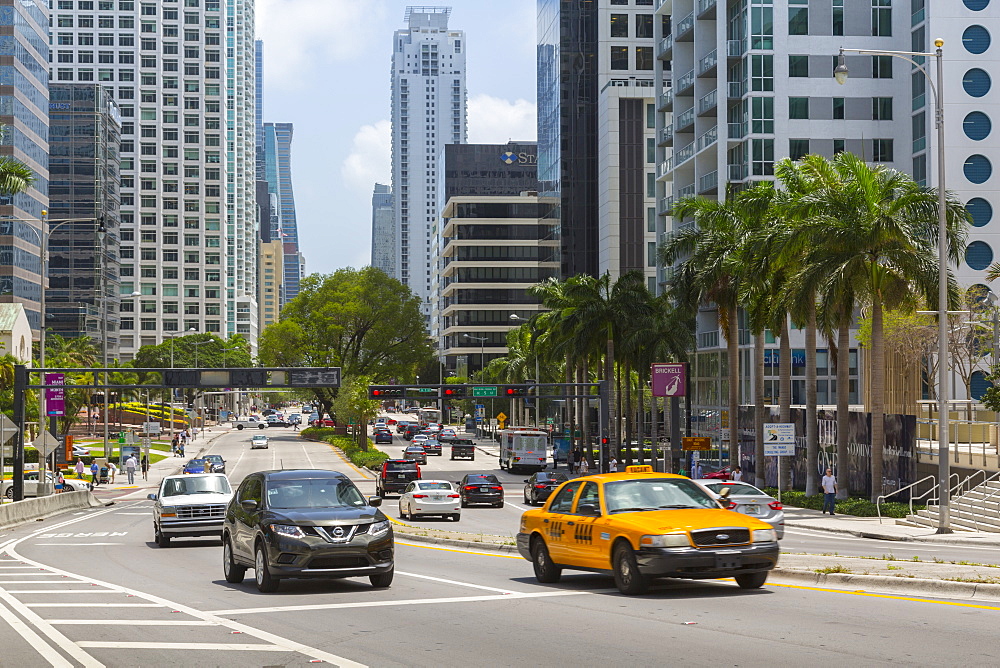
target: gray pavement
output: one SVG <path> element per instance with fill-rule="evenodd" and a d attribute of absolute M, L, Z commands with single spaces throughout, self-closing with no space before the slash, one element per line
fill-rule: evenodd
<path fill-rule="evenodd" d="M 860 517 L 840 514 L 832 516 L 813 510 L 784 506 L 786 527 L 795 527 L 813 530 L 853 535 L 859 537 L 895 541 L 909 541 L 942 544 L 988 547 L 1000 547 L 1000 533 L 957 531 L 951 534 L 937 534 L 934 528 L 899 525 L 894 518 Z"/>

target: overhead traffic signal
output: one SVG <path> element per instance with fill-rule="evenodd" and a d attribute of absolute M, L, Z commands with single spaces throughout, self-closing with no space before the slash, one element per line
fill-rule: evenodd
<path fill-rule="evenodd" d="M 527 392 L 525 386 L 506 386 L 504 392 L 505 396 L 510 397 L 521 397 L 526 396 Z"/>
<path fill-rule="evenodd" d="M 383 399 L 400 398 L 404 396 L 404 386 L 369 386 L 369 398 L 382 400 Z"/>
<path fill-rule="evenodd" d="M 457 385 L 453 386 L 447 386 L 441 389 L 444 397 L 453 398 L 462 398 L 466 397 L 466 385 Z"/>

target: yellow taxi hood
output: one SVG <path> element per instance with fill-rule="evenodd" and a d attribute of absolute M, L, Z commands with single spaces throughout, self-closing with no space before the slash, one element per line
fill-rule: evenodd
<path fill-rule="evenodd" d="M 719 509 L 674 509 L 617 513 L 606 516 L 617 526 L 646 534 L 655 535 L 683 531 L 695 531 L 720 527 L 738 527 L 750 529 L 770 529 L 770 525 L 762 521 L 736 512 Z"/>

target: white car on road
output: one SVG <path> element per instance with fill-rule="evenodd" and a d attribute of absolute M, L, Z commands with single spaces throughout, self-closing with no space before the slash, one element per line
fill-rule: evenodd
<path fill-rule="evenodd" d="M 251 449 L 256 449 L 260 448 L 267 449 L 269 446 L 269 439 L 267 435 L 261 434 L 255 434 L 251 439 Z"/>
<path fill-rule="evenodd" d="M 441 480 L 417 480 L 410 483 L 404 490 L 399 500 L 399 516 L 403 519 L 413 519 L 418 516 L 427 516 L 434 515 L 458 521 L 460 517 L 460 495 L 452 482 Z"/>
<path fill-rule="evenodd" d="M 155 501 L 153 508 L 154 539 L 159 547 L 168 547 L 172 538 L 181 537 L 214 536 L 221 538 L 225 511 L 233 493 L 227 477 L 222 474 L 211 473 L 166 476 L 162 481 L 157 494 L 148 494 L 149 499 Z"/>
<path fill-rule="evenodd" d="M 39 477 L 38 471 L 29 471 L 24 473 L 23 479 L 24 483 L 24 497 L 32 497 L 36 496 Z M 64 491 L 87 491 L 93 488 L 91 483 L 85 480 L 74 478 L 64 477 Z M 0 487 L 0 495 L 9 499 L 13 499 L 13 480 L 4 480 Z M 55 479 L 54 475 L 50 472 L 46 472 L 46 477 L 50 486 L 50 491 L 54 491 Z"/>

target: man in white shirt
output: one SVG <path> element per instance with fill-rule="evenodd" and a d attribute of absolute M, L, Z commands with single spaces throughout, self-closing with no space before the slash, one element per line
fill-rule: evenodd
<path fill-rule="evenodd" d="M 837 484 L 836 479 L 833 475 L 832 469 L 827 468 L 824 476 L 821 481 L 821 486 L 823 490 L 824 494 L 823 513 L 825 514 L 828 508 L 831 515 L 835 515 L 835 502 L 837 490 Z"/>
<path fill-rule="evenodd" d="M 130 455 L 125 463 L 125 467 L 127 475 L 129 485 L 134 485 L 135 481 L 134 478 L 136 469 L 138 465 L 134 455 Z"/>
<path fill-rule="evenodd" d="M 613 473 L 618 471 L 618 463 L 617 459 L 612 455 L 609 461 L 609 472 Z"/>
<path fill-rule="evenodd" d="M 692 472 L 692 477 L 695 479 L 699 479 L 703 478 L 703 468 L 699 461 L 696 460 Z"/>
<path fill-rule="evenodd" d="M 730 480 L 738 482 L 743 480 L 743 475 L 740 467 L 737 466 L 733 468 L 731 473 Z"/>

